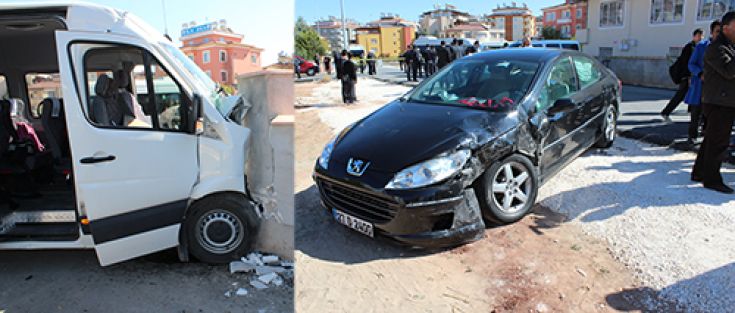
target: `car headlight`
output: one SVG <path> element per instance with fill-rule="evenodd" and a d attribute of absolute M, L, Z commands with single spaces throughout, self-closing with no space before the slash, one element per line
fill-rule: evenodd
<path fill-rule="evenodd" d="M 464 149 L 451 153 L 445 153 L 433 159 L 411 166 L 400 171 L 385 187 L 387 189 L 408 189 L 421 187 L 433 184 L 439 182 L 448 178 L 460 171 L 471 156 L 470 150 Z"/>
<path fill-rule="evenodd" d="M 328 165 L 331 154 L 337 137 L 335 137 L 327 143 L 322 152 L 321 155 L 318 160 L 319 165 L 324 169 L 328 169 Z"/>

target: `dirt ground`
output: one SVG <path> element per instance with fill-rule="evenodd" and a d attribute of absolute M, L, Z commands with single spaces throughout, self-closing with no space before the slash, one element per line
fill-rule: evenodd
<path fill-rule="evenodd" d="M 641 311 L 648 295 L 642 294 L 631 272 L 611 257 L 605 244 L 583 234 L 577 226 L 563 223 L 565 217 L 537 205 L 533 214 L 512 225 L 488 228 L 483 240 L 450 250 L 440 251 L 416 251 L 398 247 L 386 242 L 371 239 L 336 224 L 320 203 L 317 192 L 310 175 L 316 159 L 327 141 L 333 136 L 334 130 L 320 119 L 320 110 L 335 110 L 338 104 L 315 97 L 315 89 L 323 89 L 324 83 L 296 84 L 296 95 L 302 107 L 297 113 L 296 136 L 296 231 L 296 282 L 295 299 L 297 312 L 390 312 L 400 307 L 402 312 L 584 312 Z M 363 103 L 348 108 L 357 111 L 375 104 Z M 308 101 L 316 101 L 312 107 Z"/>
<path fill-rule="evenodd" d="M 77 313 L 116 312 L 236 313 L 247 312 L 270 313 L 293 312 L 293 285 L 289 282 L 280 287 L 258 290 L 250 287 L 248 278 L 244 273 L 230 274 L 227 265 L 210 265 L 196 262 L 180 263 L 173 249 L 102 268 L 93 251 L 3 251 L 0 257 L 0 313 L 73 312 Z M 248 289 L 248 295 L 226 297 L 225 293 L 241 287 Z"/>

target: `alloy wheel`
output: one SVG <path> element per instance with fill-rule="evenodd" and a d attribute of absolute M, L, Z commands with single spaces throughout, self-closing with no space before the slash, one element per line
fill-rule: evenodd
<path fill-rule="evenodd" d="M 533 183 L 530 177 L 529 171 L 523 164 L 516 162 L 508 162 L 498 169 L 492 180 L 490 194 L 497 207 L 504 212 L 509 214 L 513 214 L 523 210 L 533 189 Z"/>

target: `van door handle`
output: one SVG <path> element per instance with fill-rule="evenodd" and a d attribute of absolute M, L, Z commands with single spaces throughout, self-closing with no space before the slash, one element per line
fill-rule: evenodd
<path fill-rule="evenodd" d="M 109 156 L 95 157 L 86 157 L 81 159 L 79 163 L 86 164 L 91 164 L 105 162 L 113 161 L 117 158 L 113 155 L 107 155 Z"/>

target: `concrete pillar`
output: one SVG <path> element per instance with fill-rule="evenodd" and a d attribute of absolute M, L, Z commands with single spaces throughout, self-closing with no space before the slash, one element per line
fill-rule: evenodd
<path fill-rule="evenodd" d="M 262 204 L 263 212 L 261 228 L 256 241 L 256 249 L 263 252 L 274 253 L 288 259 L 293 259 L 294 240 L 294 166 L 293 159 L 294 95 L 291 71 L 273 70 L 267 70 L 240 75 L 237 79 L 238 94 L 252 105 L 247 114 L 243 125 L 251 129 L 251 134 L 246 171 L 250 190 L 255 200 Z"/>

